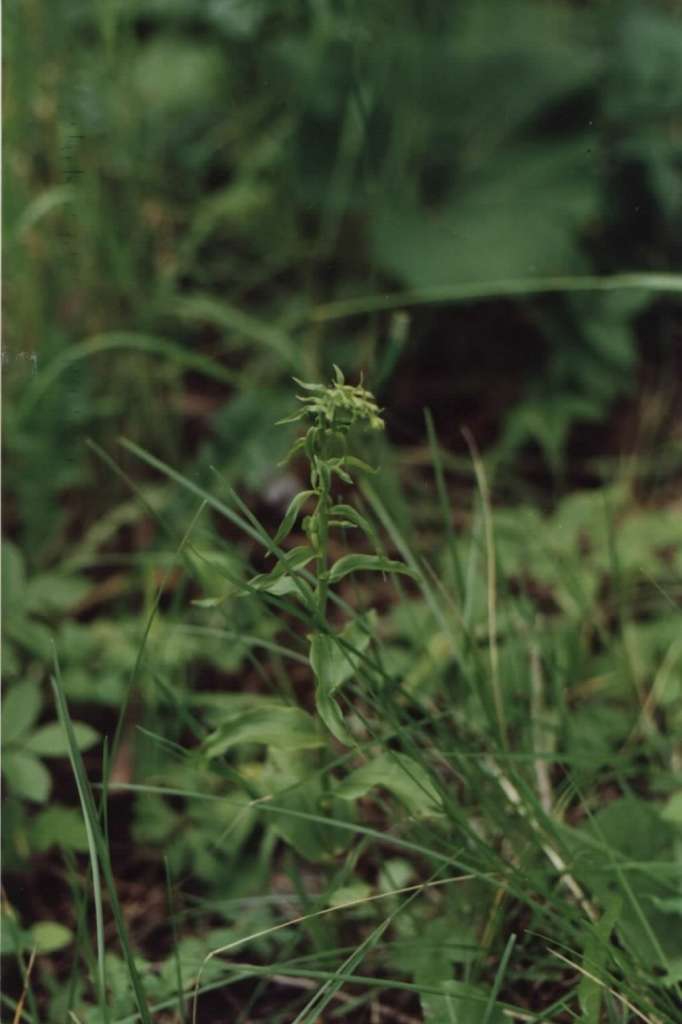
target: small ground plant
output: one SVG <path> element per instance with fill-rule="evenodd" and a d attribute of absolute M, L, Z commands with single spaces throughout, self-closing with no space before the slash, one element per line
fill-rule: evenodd
<path fill-rule="evenodd" d="M 315 507 L 303 520 L 303 529 L 308 543 L 287 553 L 279 552 L 277 566 L 270 574 L 254 576 L 247 587 L 280 595 L 294 593 L 312 615 L 316 628 L 310 636 L 309 660 L 316 680 L 316 706 L 321 718 L 335 737 L 343 743 L 353 743 L 334 695 L 354 671 L 359 648 L 364 651 L 371 636 L 372 618 L 353 621 L 336 635 L 326 618 L 330 589 L 352 573 L 360 571 L 413 575 L 413 571 L 400 561 L 388 559 L 380 553 L 376 527 L 352 505 L 334 499 L 335 478 L 352 487 L 354 473 L 373 473 L 374 469 L 352 452 L 352 440 L 364 432 L 383 430 L 383 422 L 374 398 L 363 386 L 346 384 L 341 370 L 335 366 L 335 377 L 330 386 L 296 381 L 307 393 L 299 398 L 303 407 L 282 423 L 304 421 L 309 427 L 291 448 L 288 459 L 303 454 L 309 465 L 310 488 L 299 492 L 292 500 L 272 543 L 277 546 L 289 536 L 304 505 L 312 501 Z M 358 553 L 346 554 L 330 565 L 330 532 L 334 529 L 359 531 L 376 550 L 373 554 Z M 311 585 L 300 573 L 310 563 L 314 563 L 314 581 Z"/>

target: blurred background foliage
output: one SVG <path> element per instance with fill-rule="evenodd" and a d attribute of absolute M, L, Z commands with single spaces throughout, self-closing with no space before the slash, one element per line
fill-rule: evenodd
<path fill-rule="evenodd" d="M 451 449 L 465 454 L 458 428 L 464 423 L 507 466 L 560 477 L 570 455 L 659 454 L 674 439 L 675 369 L 679 370 L 680 325 L 676 297 L 644 289 L 502 297 L 500 280 L 670 270 L 680 264 L 682 229 L 682 12 L 666 0 L 529 0 L 443 3 L 237 0 L 127 0 L 96 4 L 15 2 L 5 5 L 6 99 L 5 252 L 6 524 L 37 568 L 55 558 L 64 542 L 123 497 L 123 486 L 83 445 L 92 436 L 109 449 L 120 431 L 175 463 L 220 464 L 232 481 L 260 487 L 276 462 L 269 425 L 277 416 L 292 373 L 325 376 L 334 360 L 352 374 L 364 368 L 387 408 L 393 438 L 408 445 L 424 441 L 422 408 L 432 405 L 439 432 Z M 416 306 L 409 312 L 325 316 L 327 303 L 409 289 L 478 286 L 477 300 Z M 656 391 L 643 413 L 613 419 L 618 399 Z"/>

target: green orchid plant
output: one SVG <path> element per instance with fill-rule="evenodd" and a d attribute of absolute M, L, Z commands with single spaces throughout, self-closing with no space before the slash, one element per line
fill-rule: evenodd
<path fill-rule="evenodd" d="M 293 593 L 311 612 L 317 628 L 309 637 L 309 659 L 316 681 L 316 706 L 321 719 L 338 740 L 348 745 L 354 742 L 344 721 L 337 697 L 342 686 L 356 673 L 358 664 L 369 644 L 374 623 L 372 616 L 357 617 L 336 633 L 328 623 L 327 612 L 330 589 L 351 573 L 362 570 L 415 575 L 403 562 L 391 560 L 381 554 L 378 535 L 370 521 L 352 505 L 335 500 L 333 492 L 335 478 L 348 485 L 354 485 L 354 474 L 377 472 L 352 452 L 353 441 L 365 434 L 385 429 L 381 413 L 372 394 L 362 384 L 348 385 L 341 370 L 334 366 L 334 380 L 328 386 L 295 380 L 306 394 L 298 396 L 302 407 L 280 423 L 301 421 L 308 424 L 306 432 L 294 443 L 285 461 L 303 454 L 309 463 L 310 486 L 294 496 L 272 541 L 271 553 L 277 557 L 277 565 L 270 573 L 258 575 L 249 580 L 243 593 L 263 591 L 280 596 Z M 370 542 L 376 553 L 350 553 L 329 564 L 330 531 L 349 528 L 358 529 Z M 314 502 L 314 508 L 301 522 L 308 544 L 285 552 L 279 547 L 293 529 L 305 505 Z M 313 562 L 314 572 L 305 570 Z"/>

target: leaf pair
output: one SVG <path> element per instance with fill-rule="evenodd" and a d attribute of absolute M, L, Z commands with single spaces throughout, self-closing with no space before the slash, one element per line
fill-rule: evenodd
<path fill-rule="evenodd" d="M 3 702 L 3 753 L 2 770 L 10 787 L 19 797 L 41 803 L 48 799 L 51 789 L 51 777 L 41 758 L 66 757 L 69 752 L 67 737 L 61 724 L 56 721 L 34 728 L 42 708 L 42 694 L 39 684 L 34 681 L 26 681 L 13 685 Z M 85 723 L 74 722 L 74 733 L 79 749 L 84 750 L 94 745 L 99 739 L 98 733 Z"/>

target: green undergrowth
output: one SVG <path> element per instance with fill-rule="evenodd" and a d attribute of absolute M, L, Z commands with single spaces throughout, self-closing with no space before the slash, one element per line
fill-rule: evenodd
<path fill-rule="evenodd" d="M 471 447 L 479 494 L 454 527 L 449 478 L 431 423 L 428 525 L 422 502 L 386 500 L 399 491 L 371 395 L 337 375 L 332 387 L 304 386 L 306 425 L 290 466 L 302 487 L 271 532 L 218 476 L 209 490 L 129 441 L 123 448 L 159 479 L 134 491 L 144 515 L 158 514 L 159 540 L 133 568 L 144 601 L 140 616 L 84 624 L 66 612 L 86 605 L 94 586 L 76 557 L 49 577 L 31 576 L 16 549 L 6 550 L 8 684 L 4 713 L 6 791 L 5 866 L 10 871 L 52 849 L 60 860 L 69 911 L 38 921 L 6 902 L 2 946 L 26 977 L 26 997 L 3 997 L 18 1019 L 100 1021 L 224 1019 L 298 1021 L 369 1019 L 380 1010 L 432 1022 L 483 1024 L 511 1019 L 597 1022 L 677 1021 L 682 979 L 682 810 L 679 775 L 682 706 L 679 506 L 645 507 L 625 482 L 571 495 L 545 514 L 532 507 L 496 508 L 485 465 Z M 142 870 L 155 900 L 142 906 L 157 940 L 133 916 L 126 890 Z M 79 793 L 49 770 L 68 753 Z M 46 686 L 46 665 L 55 650 L 55 705 Z M 93 727 L 74 720 L 87 716 L 107 724 L 103 746 Z"/>

